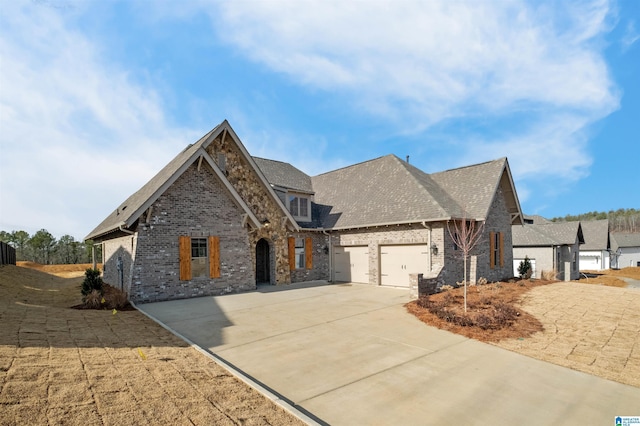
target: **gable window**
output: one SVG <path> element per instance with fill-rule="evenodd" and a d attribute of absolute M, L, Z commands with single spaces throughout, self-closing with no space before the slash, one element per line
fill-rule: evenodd
<path fill-rule="evenodd" d="M 502 232 L 490 232 L 490 268 L 493 269 L 497 267 L 504 267 L 504 237 Z"/>
<path fill-rule="evenodd" d="M 289 209 L 290 212 L 295 219 L 310 220 L 309 207 L 310 202 L 309 198 L 303 196 L 297 195 L 289 195 L 288 199 Z"/>
<path fill-rule="evenodd" d="M 290 270 L 301 269 L 312 269 L 313 265 L 312 253 L 313 245 L 312 238 L 298 238 L 290 237 L 288 241 L 289 257 Z"/>
<path fill-rule="evenodd" d="M 220 278 L 220 244 L 219 237 L 214 236 L 195 238 L 197 237 L 179 236 L 179 272 L 180 280 L 190 280 L 196 277 Z"/>

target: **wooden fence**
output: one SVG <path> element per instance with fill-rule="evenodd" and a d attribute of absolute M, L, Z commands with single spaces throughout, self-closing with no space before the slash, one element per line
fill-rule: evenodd
<path fill-rule="evenodd" d="M 0 265 L 10 264 L 15 266 L 16 262 L 16 253 L 15 248 L 4 242 L 0 242 Z"/>

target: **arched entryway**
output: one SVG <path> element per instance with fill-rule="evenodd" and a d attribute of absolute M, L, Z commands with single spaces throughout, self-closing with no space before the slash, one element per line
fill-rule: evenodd
<path fill-rule="evenodd" d="M 269 243 L 266 239 L 262 238 L 257 242 L 256 247 L 256 284 L 271 284 L 271 275 L 270 248 Z"/>

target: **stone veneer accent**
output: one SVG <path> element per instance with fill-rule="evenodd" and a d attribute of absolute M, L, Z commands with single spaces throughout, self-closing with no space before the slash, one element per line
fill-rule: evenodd
<path fill-rule="evenodd" d="M 255 215 L 259 221 L 268 221 L 268 225 L 256 230 L 250 231 L 249 236 L 250 253 L 252 258 L 253 276 L 255 276 L 255 248 L 258 241 L 262 238 L 266 239 L 270 245 L 271 260 L 273 263 L 271 272 L 272 280 L 275 276 L 274 284 L 284 284 L 291 283 L 291 277 L 289 267 L 287 238 L 290 233 L 285 224 L 286 218 L 281 208 L 268 191 L 233 140 L 231 135 L 223 133 L 207 147 L 207 151 L 215 162 L 219 163 L 221 153 L 225 156 L 226 162 L 225 172 L 229 181 Z"/>

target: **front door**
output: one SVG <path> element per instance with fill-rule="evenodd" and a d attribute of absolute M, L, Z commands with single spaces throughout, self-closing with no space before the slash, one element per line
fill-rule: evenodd
<path fill-rule="evenodd" d="M 270 260 L 269 245 L 268 241 L 264 239 L 260 239 L 256 245 L 256 284 L 270 284 Z"/>

